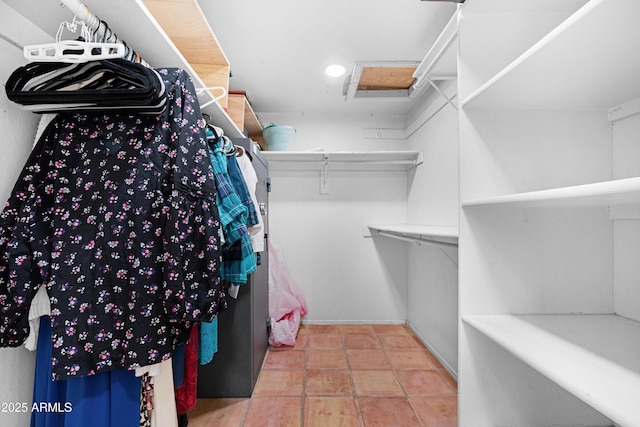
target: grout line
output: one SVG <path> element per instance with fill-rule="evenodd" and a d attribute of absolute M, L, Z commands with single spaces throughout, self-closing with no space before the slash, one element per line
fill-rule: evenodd
<path fill-rule="evenodd" d="M 398 373 L 404 369 L 395 369 L 387 352 L 405 350 L 416 350 L 415 348 L 386 348 L 381 338 L 388 335 L 403 336 L 413 340 L 418 337 L 408 326 L 406 330 L 408 333 L 395 332 L 391 333 L 379 333 L 371 327 L 369 332 L 364 331 L 353 333 L 373 336 L 380 344 L 381 348 L 356 348 L 350 350 L 379 350 L 388 364 L 389 369 L 365 369 L 381 372 L 391 372 L 394 378 L 402 389 L 402 395 L 386 395 L 358 396 L 356 389 L 353 374 L 354 369 L 348 355 L 348 350 L 345 333 L 339 327 L 339 333 L 341 341 L 341 349 L 346 361 L 346 371 L 348 372 L 351 389 L 351 394 L 339 397 L 351 396 L 354 402 L 360 427 L 364 427 L 364 419 L 360 402 L 360 398 L 374 397 L 378 398 L 393 397 L 402 397 L 407 400 L 412 411 L 418 422 L 420 427 L 427 427 L 412 402 L 411 397 L 406 388 L 400 380 Z M 311 351 L 320 352 L 328 350 L 338 350 L 338 348 L 332 349 L 310 349 L 310 338 L 313 334 L 308 329 L 306 334 L 305 343 L 294 351 L 304 351 L 304 359 L 300 411 L 300 427 L 304 427 L 306 423 L 307 398 L 316 396 L 309 396 L 306 391 L 308 379 L 307 375 L 310 370 L 309 360 Z M 451 392 L 448 396 L 458 396 L 457 391 L 446 376 L 448 372 L 445 368 L 436 367 L 432 369 L 419 368 L 420 371 L 431 370 L 438 371 L 438 377 L 444 381 Z M 239 427 L 244 426 L 253 403 L 254 395 L 252 393 L 241 420 Z M 273 350 L 269 348 L 263 361 L 260 376 L 264 372 L 267 359 Z M 319 397 L 338 397 L 334 394 L 324 394 Z M 279 370 L 290 371 L 286 366 L 275 368 Z M 417 350 L 431 352 L 428 348 L 418 348 Z M 335 335 L 335 331 L 329 334 Z M 314 334 L 318 335 L 327 335 L 325 334 Z M 339 370 L 343 368 L 334 368 Z"/>

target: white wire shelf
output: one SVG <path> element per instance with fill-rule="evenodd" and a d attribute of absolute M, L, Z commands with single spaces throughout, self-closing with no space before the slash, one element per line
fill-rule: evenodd
<path fill-rule="evenodd" d="M 293 151 L 264 151 L 263 154 L 269 162 L 271 170 L 320 170 L 326 166 L 333 170 L 408 170 L 419 165 L 423 162 L 423 155 L 421 151 L 389 151 L 355 152 L 337 151 L 333 152 Z"/>

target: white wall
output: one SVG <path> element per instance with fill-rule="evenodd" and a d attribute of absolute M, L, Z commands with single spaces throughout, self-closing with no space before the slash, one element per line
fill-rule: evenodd
<path fill-rule="evenodd" d="M 330 194 L 321 196 L 318 172 L 278 172 L 271 169 L 272 189 L 270 196 L 270 236 L 282 253 L 293 279 L 304 292 L 309 311 L 304 321 L 309 323 L 364 322 L 404 322 L 406 318 L 407 294 L 407 245 L 400 241 L 378 246 L 372 239 L 363 237 L 363 226 L 372 223 L 399 223 L 407 221 L 407 172 L 330 172 Z M 261 113 L 260 117 L 263 122 L 294 126 L 298 130 L 292 150 L 305 150 L 323 146 L 326 150 L 341 151 L 365 151 L 406 149 L 406 141 L 385 141 L 364 139 L 362 129 L 380 127 L 398 128 L 404 125 L 400 117 L 282 115 Z"/>
<path fill-rule="evenodd" d="M 640 321 L 640 307 L 637 303 L 640 299 L 640 286 L 638 286 L 637 279 L 640 275 L 640 230 L 640 206 L 612 208 L 611 216 L 614 221 L 614 310 L 619 315 Z M 635 115 L 613 124 L 613 179 L 620 179 L 640 176 L 640 115 Z"/>
<path fill-rule="evenodd" d="M 0 202 L 3 206 L 8 197 L 33 145 L 38 116 L 33 114 L 20 111 L 17 106 L 8 100 L 4 88 L 0 96 L 0 134 L 2 138 L 0 145 Z M 0 404 L 9 403 L 26 403 L 31 407 L 35 361 L 35 354 L 21 348 L 0 348 Z M 24 64 L 21 50 L 0 38 L 0 80 L 4 84 L 14 69 Z M 0 412 L 0 426 L 24 426 L 29 425 L 30 413 Z"/>
<path fill-rule="evenodd" d="M 368 139 L 363 137 L 363 129 L 383 128 L 394 129 L 405 129 L 405 114 L 393 115 L 369 114 L 314 114 L 308 113 L 292 114 L 257 112 L 259 117 L 264 126 L 273 123 L 280 125 L 291 125 L 297 129 L 291 149 L 295 151 L 313 150 L 322 147 L 327 151 L 371 151 L 406 150 L 408 146 L 406 140 Z"/>
<path fill-rule="evenodd" d="M 408 195 L 408 223 L 458 226 L 458 112 L 442 98 L 433 96 L 426 99 L 428 116 L 434 115 L 409 140 L 411 149 L 424 151 L 424 163 L 410 175 Z M 425 245 L 419 246 L 411 245 L 409 249 L 408 294 L 407 320 L 409 325 L 449 371 L 455 374 L 457 370 L 458 286 L 458 249 Z M 455 93 L 455 83 L 447 88 L 447 96 L 452 97 Z"/>

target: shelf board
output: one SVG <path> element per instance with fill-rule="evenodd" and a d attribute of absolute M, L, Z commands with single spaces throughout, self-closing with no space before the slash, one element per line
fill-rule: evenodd
<path fill-rule="evenodd" d="M 637 425 L 640 418 L 640 406 L 637 399 L 640 383 L 640 323 L 615 315 L 462 315 L 463 321 L 491 339 L 517 358 L 620 425 Z"/>
<path fill-rule="evenodd" d="M 636 22 L 640 12 L 640 3 L 636 0 L 592 0 L 585 5 L 462 102 L 465 108 L 608 108 L 640 97 L 640 56 L 633 53 L 640 50 L 640 25 Z"/>
<path fill-rule="evenodd" d="M 457 37 L 457 24 L 458 16 L 456 11 L 451 17 L 438 37 L 428 52 L 418 66 L 413 76 L 417 78 L 423 75 L 431 80 L 437 80 L 455 78 L 457 75 L 457 51 L 455 41 Z"/>
<path fill-rule="evenodd" d="M 285 151 L 264 151 L 263 154 L 268 161 L 272 170 L 321 170 L 327 165 L 330 170 L 408 170 L 422 163 L 422 151 L 385 151 L 363 152 L 307 152 Z"/>
<path fill-rule="evenodd" d="M 377 225 L 367 225 L 372 235 L 382 235 L 387 237 L 410 241 L 417 243 L 428 243 L 441 244 L 447 246 L 457 246 L 458 242 L 458 227 L 452 226 L 439 226 L 411 224 Z"/>
<path fill-rule="evenodd" d="M 498 205 L 507 205 L 515 207 L 529 207 L 594 205 L 602 206 L 640 204 L 640 177 L 624 179 L 545 190 L 468 200 L 462 202 L 462 208 Z"/>
<path fill-rule="evenodd" d="M 231 91 L 229 94 L 229 101 L 228 112 L 231 118 L 238 127 L 240 129 L 245 131 L 249 137 L 256 136 L 262 136 L 262 132 L 263 126 L 252 108 L 245 94 Z"/>
<path fill-rule="evenodd" d="M 229 84 L 230 64 L 196 0 L 142 0 L 142 2 L 177 48 L 200 77 L 207 87 L 221 86 L 227 91 Z M 218 101 L 223 107 L 227 107 L 227 96 L 225 95 Z"/>

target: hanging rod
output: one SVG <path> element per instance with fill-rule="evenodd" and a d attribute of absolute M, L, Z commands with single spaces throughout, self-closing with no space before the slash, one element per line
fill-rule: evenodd
<path fill-rule="evenodd" d="M 79 0 L 59 0 L 62 4 L 72 12 L 77 18 L 85 23 L 90 30 L 94 32 L 97 37 L 103 41 L 109 43 L 117 43 L 122 44 L 128 49 L 129 53 L 128 57 L 133 61 L 148 66 L 150 65 L 142 59 L 138 53 L 134 50 L 123 40 L 118 37 L 111 29 L 108 25 L 97 16 L 91 12 L 87 6 Z"/>
<path fill-rule="evenodd" d="M 409 160 L 347 160 L 349 159 L 342 160 L 327 158 L 322 159 L 296 159 L 295 162 L 298 163 L 317 163 L 321 164 L 330 163 L 354 163 L 363 164 L 386 165 L 412 165 L 417 164 L 413 161 Z M 292 162 L 292 160 L 284 159 L 270 159 L 269 162 L 278 162 L 287 163 Z"/>
<path fill-rule="evenodd" d="M 412 237 L 384 231 L 379 230 L 375 233 L 378 235 L 397 239 L 417 244 L 418 245 L 423 244 L 428 244 L 438 246 L 453 247 L 457 248 L 459 244 L 455 243 L 444 242 L 431 239 L 427 239 L 422 237 Z"/>
<path fill-rule="evenodd" d="M 292 162 L 299 163 L 314 163 L 318 164 L 333 163 L 353 164 L 408 165 L 416 166 L 423 162 L 423 152 L 321 152 L 315 152 L 311 151 L 305 152 L 300 152 L 292 151 L 290 152 L 267 152 L 269 162 L 277 162 L 288 163 Z M 373 156 L 380 157 L 378 158 L 371 158 Z M 358 156 L 369 157 L 364 158 Z M 399 157 L 395 155 L 404 156 Z"/>
<path fill-rule="evenodd" d="M 21 50 L 25 47 L 8 36 L 2 33 L 0 33 L 0 38 L 6 41 L 12 45 L 16 47 Z"/>

